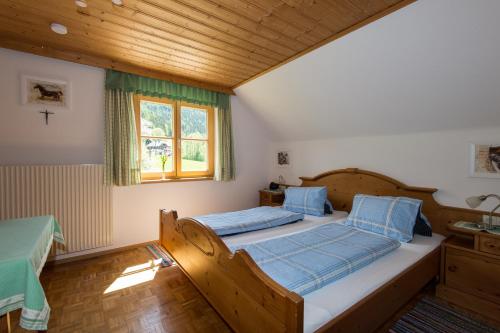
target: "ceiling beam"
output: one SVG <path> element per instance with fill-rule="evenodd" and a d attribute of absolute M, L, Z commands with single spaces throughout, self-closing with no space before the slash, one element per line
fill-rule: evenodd
<path fill-rule="evenodd" d="M 302 56 L 320 47 L 344 36 L 364 26 L 369 24 L 406 6 L 417 1 L 418 0 L 403 0 L 389 7 L 384 10 L 369 17 L 337 33 L 302 51 L 267 69 L 233 86 L 232 89 L 234 89 L 270 72 Z"/>
<path fill-rule="evenodd" d="M 111 69 L 152 78 L 159 79 L 201 88 L 213 91 L 222 92 L 227 94 L 234 95 L 234 91 L 229 87 L 221 86 L 207 82 L 200 81 L 180 76 L 173 75 L 169 73 L 150 69 L 130 64 L 105 57 L 90 54 L 68 49 L 62 50 L 53 46 L 43 45 L 38 42 L 23 40 L 4 33 L 0 33 L 0 47 L 11 49 L 15 50 L 77 63 L 107 69 Z"/>

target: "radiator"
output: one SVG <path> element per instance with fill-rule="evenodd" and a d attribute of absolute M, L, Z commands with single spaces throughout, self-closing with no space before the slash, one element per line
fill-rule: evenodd
<path fill-rule="evenodd" d="M 51 254 L 66 254 L 106 246 L 112 245 L 112 187 L 103 185 L 104 165 L 56 165 L 54 166 L 0 166 L 0 219 L 6 219 L 27 217 L 43 215 L 54 215 L 61 226 L 66 240 L 66 245 L 53 250 Z"/>

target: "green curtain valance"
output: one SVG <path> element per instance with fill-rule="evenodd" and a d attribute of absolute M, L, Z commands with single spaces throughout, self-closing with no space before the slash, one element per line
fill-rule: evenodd
<path fill-rule="evenodd" d="M 153 97 L 165 97 L 174 100 L 180 100 L 191 103 L 206 105 L 227 109 L 229 104 L 229 97 L 226 93 L 217 92 L 201 88 L 185 85 L 163 80 L 145 77 L 141 76 L 108 69 L 106 75 L 105 88 L 108 90 L 120 90 Z"/>

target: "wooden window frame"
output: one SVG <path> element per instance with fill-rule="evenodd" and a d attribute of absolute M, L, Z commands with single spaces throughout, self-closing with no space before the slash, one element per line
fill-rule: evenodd
<path fill-rule="evenodd" d="M 176 170 L 178 170 L 177 175 L 178 178 L 213 177 L 214 173 L 214 126 L 215 128 L 214 119 L 214 111 L 212 107 L 206 106 L 183 102 L 178 102 L 178 106 L 176 108 L 176 133 L 178 133 L 177 141 L 179 158 L 176 159 Z M 182 139 L 181 122 L 181 117 L 182 107 L 188 107 L 205 110 L 207 114 L 207 140 L 187 139 Z M 208 171 L 182 171 L 182 160 L 181 153 L 182 155 L 181 144 L 182 140 L 202 141 L 206 141 L 208 146 L 207 158 L 208 160 Z"/>
<path fill-rule="evenodd" d="M 143 172 L 141 167 L 141 181 L 150 182 L 181 180 L 199 180 L 205 178 L 213 178 L 214 174 L 214 157 L 215 159 L 214 146 L 215 142 L 214 137 L 215 126 L 214 113 L 214 109 L 209 106 L 195 104 L 172 100 L 165 98 L 152 97 L 140 95 L 134 95 L 134 108 L 136 123 L 136 127 L 139 155 L 139 164 L 141 164 L 142 158 L 142 154 L 141 115 L 140 104 L 141 100 L 165 104 L 171 104 L 173 107 L 173 137 L 164 137 L 173 140 L 173 172 L 165 172 L 165 178 L 162 178 L 162 172 Z M 196 140 L 208 142 L 208 171 L 182 171 L 182 158 L 181 143 L 183 139 L 181 136 L 181 113 L 182 107 L 190 107 L 205 110 L 207 114 L 208 135 L 207 140 L 197 139 L 184 139 L 185 140 Z"/>

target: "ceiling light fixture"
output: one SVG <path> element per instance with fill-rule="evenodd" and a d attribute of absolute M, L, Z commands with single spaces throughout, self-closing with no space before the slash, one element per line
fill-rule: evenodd
<path fill-rule="evenodd" d="M 50 27 L 52 31 L 53 31 L 58 34 L 65 35 L 69 32 L 68 31 L 67 27 L 61 24 L 57 23 L 51 23 Z"/>
<path fill-rule="evenodd" d="M 75 3 L 78 7 L 85 8 L 87 7 L 87 4 L 85 0 L 75 0 Z"/>
<path fill-rule="evenodd" d="M 121 6 L 123 5 L 123 1 L 121 0 L 112 0 L 112 2 L 114 5 Z"/>

